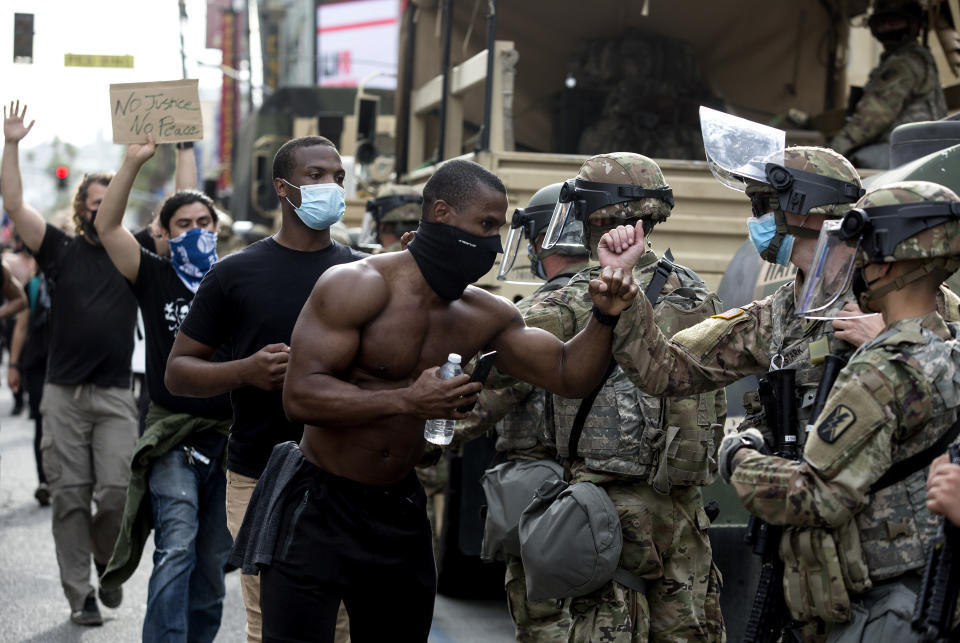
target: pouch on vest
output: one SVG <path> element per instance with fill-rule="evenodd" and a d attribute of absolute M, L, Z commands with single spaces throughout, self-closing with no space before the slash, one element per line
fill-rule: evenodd
<path fill-rule="evenodd" d="M 584 482 L 570 485 L 561 480 L 546 481 L 536 492 L 534 499 L 523 512 L 519 524 L 521 554 L 526 578 L 527 598 L 532 601 L 580 596 L 596 590 L 615 578 L 623 544 L 619 516 L 613 503 L 605 491 L 594 483 Z"/>
<path fill-rule="evenodd" d="M 845 585 L 836 543 L 830 530 L 817 528 L 786 528 L 780 542 L 780 555 L 784 563 L 784 574 L 783 578 L 784 598 L 794 620 L 805 622 L 818 618 L 830 623 L 840 623 L 850 620 L 850 598 Z"/>
<path fill-rule="evenodd" d="M 481 557 L 483 561 L 504 560 L 506 554 L 520 557 L 521 551 L 518 531 L 521 514 L 534 498 L 537 490 L 546 481 L 563 479 L 563 468 L 554 460 L 532 460 L 528 461 L 508 461 L 487 470 L 481 478 L 480 483 L 486 498 L 486 512 Z"/>

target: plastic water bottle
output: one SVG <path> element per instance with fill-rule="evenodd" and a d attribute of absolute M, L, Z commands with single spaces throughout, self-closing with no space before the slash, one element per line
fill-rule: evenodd
<path fill-rule="evenodd" d="M 451 443 L 454 433 L 455 420 L 451 419 L 431 419 L 426 421 L 424 428 L 424 438 L 431 443 L 443 446 Z M 448 356 L 448 361 L 437 371 L 437 376 L 442 379 L 448 379 L 463 374 L 461 367 L 461 355 L 451 352 Z"/>

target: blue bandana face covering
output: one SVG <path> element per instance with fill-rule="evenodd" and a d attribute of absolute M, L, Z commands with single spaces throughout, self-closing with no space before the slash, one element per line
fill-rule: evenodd
<path fill-rule="evenodd" d="M 335 183 L 308 184 L 301 186 L 295 186 L 285 179 L 281 179 L 290 186 L 299 190 L 301 195 L 301 205 L 293 208 L 303 223 L 313 230 L 325 230 L 341 220 L 345 212 L 345 193 L 343 188 Z M 292 207 L 292 202 L 286 197 Z"/>
<path fill-rule="evenodd" d="M 747 222 L 750 239 L 760 255 L 763 256 L 773 238 L 777 234 L 775 217 L 773 212 L 769 212 L 759 217 L 750 217 Z M 775 263 L 782 266 L 787 266 L 790 259 L 795 238 L 792 234 L 786 234 L 778 250 Z"/>
<path fill-rule="evenodd" d="M 178 276 L 187 288 L 196 293 L 202 279 L 217 259 L 216 245 L 217 237 L 215 232 L 200 228 L 192 228 L 169 241 L 172 265 Z"/>

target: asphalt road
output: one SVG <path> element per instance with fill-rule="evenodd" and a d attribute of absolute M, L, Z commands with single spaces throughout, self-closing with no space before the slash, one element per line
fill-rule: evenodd
<path fill-rule="evenodd" d="M 139 640 L 146 601 L 147 582 L 150 574 L 153 546 L 149 542 L 137 572 L 124 586 L 124 601 L 117 610 L 100 607 L 106 623 L 101 627 L 79 627 L 69 621 L 69 609 L 60 586 L 54 547 L 50 527 L 50 507 L 41 508 L 32 496 L 37 483 L 33 452 L 33 424 L 25 414 L 18 417 L 7 416 L 13 403 L 5 381 L 0 393 L 0 571 L 0 643 L 128 643 Z M 464 601 L 438 596 L 429 643 L 506 643 L 513 640 L 513 629 L 504 604 L 499 601 Z M 237 571 L 226 576 L 226 594 L 221 629 L 216 639 L 217 643 L 242 642 L 244 619 Z"/>

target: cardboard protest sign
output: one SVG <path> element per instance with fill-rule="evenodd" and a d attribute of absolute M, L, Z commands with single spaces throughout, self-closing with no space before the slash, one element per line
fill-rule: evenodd
<path fill-rule="evenodd" d="M 113 141 L 118 144 L 145 143 L 150 133 L 156 142 L 200 141 L 203 137 L 202 118 L 198 93 L 198 81 L 194 79 L 158 82 L 110 84 L 110 100 L 113 129 Z"/>

